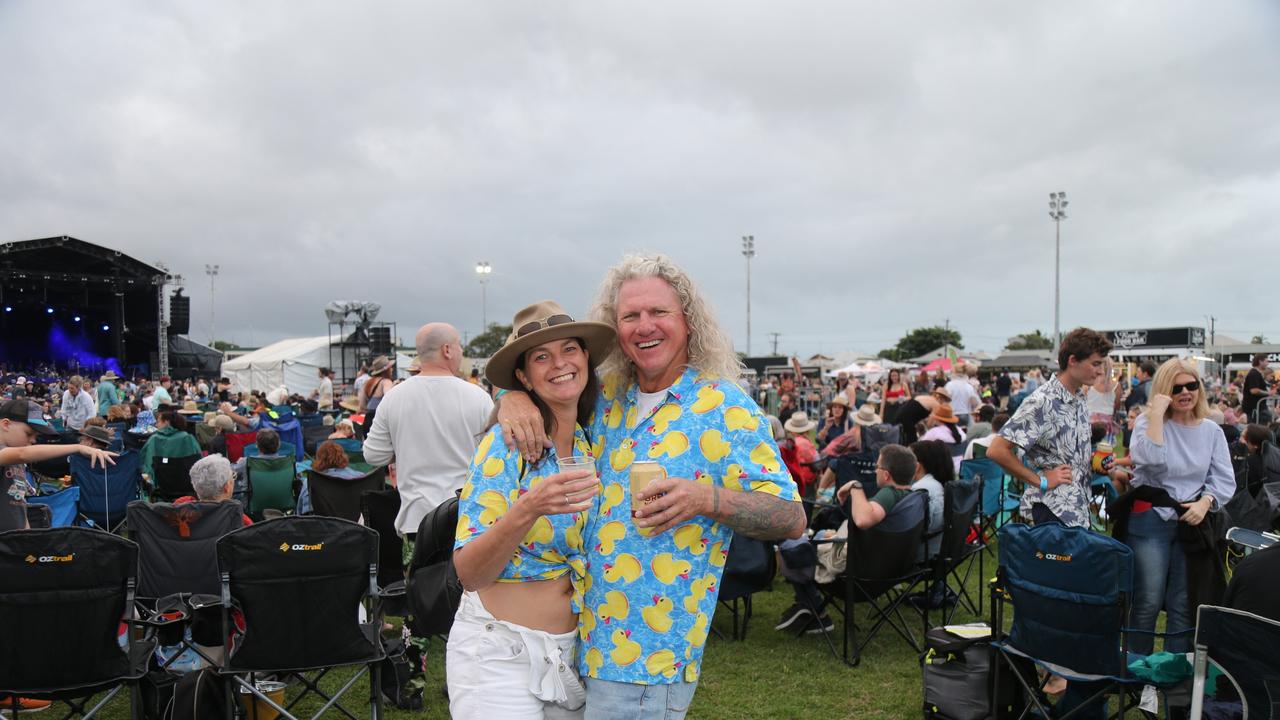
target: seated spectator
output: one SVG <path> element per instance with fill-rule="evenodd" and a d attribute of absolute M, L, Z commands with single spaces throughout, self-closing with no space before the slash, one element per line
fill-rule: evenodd
<path fill-rule="evenodd" d="M 344 419 L 334 424 L 334 431 L 326 438 L 330 440 L 339 439 L 353 439 L 355 436 L 354 425 L 350 419 Z"/>
<path fill-rule="evenodd" d="M 853 423 L 849 410 L 849 400 L 842 394 L 836 394 L 827 406 L 827 412 L 821 427 L 817 432 L 818 447 L 825 447 L 841 435 L 853 427 Z"/>
<path fill-rule="evenodd" d="M 972 441 L 981 438 L 990 436 L 993 432 L 992 422 L 997 413 L 996 409 L 993 405 L 983 404 L 976 412 L 976 421 L 972 423 L 965 435 L 968 440 Z"/>
<path fill-rule="evenodd" d="M 1268 480 L 1263 460 L 1262 450 L 1264 443 L 1275 442 L 1271 432 L 1267 427 L 1256 424 L 1248 424 L 1241 435 L 1240 440 L 1247 451 L 1246 464 L 1246 488 L 1253 497 L 1257 498 L 1261 488 Z"/>
<path fill-rule="evenodd" d="M 224 414 L 218 413 L 212 418 L 208 424 L 218 432 L 209 440 L 209 453 L 213 454 L 226 455 L 226 434 L 234 432 L 236 428 L 235 422 L 228 416 Z"/>
<path fill-rule="evenodd" d="M 198 501 L 203 502 L 219 502 L 232 501 L 235 480 L 236 476 L 229 461 L 221 454 L 211 454 L 196 462 L 190 470 L 190 478 L 195 495 L 179 497 L 173 504 L 180 504 Z M 252 525 L 252 520 L 242 513 L 242 526 Z"/>
<path fill-rule="evenodd" d="M 963 456 L 965 460 L 984 457 L 996 435 L 1009 420 L 1009 415 L 1005 413 L 999 413 L 994 416 L 991 421 L 992 432 L 985 436 L 974 438 L 966 447 Z"/>
<path fill-rule="evenodd" d="M 910 490 L 926 490 L 929 496 L 929 518 L 926 533 L 928 537 L 927 556 L 931 558 L 936 555 L 940 547 L 942 526 L 944 521 L 944 485 L 955 479 L 954 466 L 950 452 L 943 443 L 936 441 L 922 441 L 911 444 L 910 449 L 917 461 L 917 467 Z"/>
<path fill-rule="evenodd" d="M 279 435 L 275 429 L 265 428 L 257 431 L 255 443 L 258 451 L 257 457 L 268 458 L 280 457 L 280 447 L 281 443 Z M 248 482 L 246 469 L 249 456 L 245 455 L 237 461 L 234 467 L 236 479 L 236 492 L 243 491 L 247 492 Z"/>
<path fill-rule="evenodd" d="M 926 431 L 920 440 L 937 440 L 949 446 L 962 443 L 965 439 L 965 432 L 959 427 L 960 419 L 953 413 L 950 405 L 943 403 L 934 408 L 925 422 Z"/>
<path fill-rule="evenodd" d="M 838 490 L 837 498 L 843 508 L 848 503 L 850 519 L 857 528 L 865 530 L 878 525 L 901 499 L 911 492 L 911 485 L 916 476 L 918 463 L 915 455 L 908 448 L 895 444 L 888 444 L 881 449 L 876 467 L 876 487 L 871 499 L 867 498 L 868 490 L 858 481 L 850 481 Z M 808 537 L 795 540 L 786 540 L 779 544 L 782 561 L 781 568 L 783 576 L 792 586 L 795 596 L 795 603 L 785 611 L 775 630 L 795 629 L 798 623 L 804 623 L 809 633 L 834 630 L 834 623 L 825 612 L 815 619 L 813 609 L 821 606 L 821 595 L 814 579 L 817 560 Z M 847 537 L 849 523 L 847 519 L 838 531 L 822 537 Z M 827 568 L 834 572 L 842 572 L 844 567 Z"/>
<path fill-rule="evenodd" d="M 105 426 L 105 419 L 96 416 L 86 421 L 84 427 L 79 433 L 79 444 L 95 448 L 99 450 L 108 450 L 112 439 L 111 433 Z"/>
<path fill-rule="evenodd" d="M 349 466 L 349 461 L 346 453 L 336 442 L 326 441 L 319 446 L 314 457 L 311 468 L 316 471 L 321 472 L 331 477 L 352 479 L 364 477 L 365 473 Z"/>
<path fill-rule="evenodd" d="M 196 437 L 187 432 L 187 421 L 172 405 L 163 406 L 156 414 L 155 421 L 156 431 L 148 438 L 140 453 L 140 469 L 144 480 L 151 481 L 154 477 L 153 460 L 157 458 L 178 458 L 202 454 Z"/>
<path fill-rule="evenodd" d="M 818 460 L 817 450 L 806 435 L 817 427 L 816 423 L 810 420 L 804 411 L 793 412 L 793 416 L 783 424 L 786 436 L 779 447 L 782 458 L 803 496 L 814 480 L 815 476 L 812 464 Z"/>
<path fill-rule="evenodd" d="M 132 409 L 130 405 L 124 404 L 118 404 L 108 407 L 106 417 L 106 423 L 128 423 L 132 418 Z"/>

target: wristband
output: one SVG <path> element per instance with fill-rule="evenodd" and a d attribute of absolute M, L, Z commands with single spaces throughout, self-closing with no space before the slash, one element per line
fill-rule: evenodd
<path fill-rule="evenodd" d="M 1047 492 L 1049 489 L 1049 483 L 1048 479 L 1044 474 L 1040 474 L 1040 490 L 1043 492 Z"/>

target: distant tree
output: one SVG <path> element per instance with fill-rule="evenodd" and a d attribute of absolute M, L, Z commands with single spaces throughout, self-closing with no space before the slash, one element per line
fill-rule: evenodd
<path fill-rule="evenodd" d="M 506 341 L 512 330 L 511 325 L 502 325 L 493 323 L 488 326 L 485 332 L 472 338 L 463 350 L 466 356 L 474 358 L 487 358 L 493 355 Z"/>
<path fill-rule="evenodd" d="M 1267 341 L 1264 335 L 1260 334 L 1251 337 L 1250 344 L 1266 344 Z"/>
<path fill-rule="evenodd" d="M 228 341 L 218 340 L 214 340 L 211 346 L 213 349 L 221 351 L 232 350 L 239 348 L 236 344 Z"/>
<path fill-rule="evenodd" d="M 958 349 L 964 349 L 961 334 L 955 329 L 949 330 L 941 326 L 931 326 L 933 327 L 917 328 L 912 330 L 899 340 L 896 347 L 902 358 L 916 357 L 932 351 L 944 345 L 948 344 Z"/>
<path fill-rule="evenodd" d="M 1044 335 L 1037 329 L 1030 333 L 1025 333 L 1009 338 L 1007 343 L 1006 348 L 1010 350 L 1053 349 L 1053 339 Z"/>
<path fill-rule="evenodd" d="M 903 353 L 896 347 L 881 350 L 877 355 L 877 357 L 894 361 L 899 362 L 903 360 Z"/>

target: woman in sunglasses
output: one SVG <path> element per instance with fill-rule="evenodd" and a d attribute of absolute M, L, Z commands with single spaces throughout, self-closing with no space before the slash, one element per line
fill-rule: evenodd
<path fill-rule="evenodd" d="M 570 457 L 590 456 L 590 442 L 584 431 L 600 393 L 593 366 L 605 358 L 615 341 L 615 331 L 605 323 L 574 321 L 557 303 L 546 301 L 522 309 L 512 321 L 513 333 L 486 365 L 486 378 L 499 388 L 525 391 L 542 413 L 545 432 L 554 444 L 536 462 L 526 463 L 517 450 L 508 451 L 495 421 L 481 441 L 461 493 L 454 564 L 465 591 L 449 636 L 445 661 L 452 718 L 581 718 L 586 693 L 577 675 L 576 651 L 578 620 L 586 579 L 584 538 L 600 486 L 594 471 L 565 468 Z"/>
<path fill-rule="evenodd" d="M 1194 364 L 1175 357 L 1165 362 L 1156 372 L 1146 412 L 1138 416 L 1134 426 L 1131 452 L 1136 468 L 1131 485 L 1161 490 L 1168 496 L 1163 506 L 1159 500 L 1133 502 L 1125 542 L 1134 550 L 1135 580 L 1132 624 L 1137 630 L 1153 631 L 1161 608 L 1167 613 L 1166 632 L 1173 633 L 1194 627 L 1194 608 L 1189 607 L 1187 567 L 1178 525 L 1198 526 L 1209 511 L 1226 503 L 1234 494 L 1235 480 L 1228 447 L 1221 429 L 1210 420 L 1206 394 Z M 1167 637 L 1164 650 L 1178 654 L 1190 650 L 1190 635 Z M 1130 642 L 1135 653 L 1151 654 L 1154 636 L 1138 634 Z"/>

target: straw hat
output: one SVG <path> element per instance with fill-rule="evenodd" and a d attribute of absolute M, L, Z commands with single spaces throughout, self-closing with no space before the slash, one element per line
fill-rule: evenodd
<path fill-rule="evenodd" d="M 798 411 L 792 414 L 790 418 L 784 425 L 786 431 L 798 434 L 803 434 L 809 432 L 817 427 L 817 423 L 809 419 L 807 413 L 803 411 Z"/>
<path fill-rule="evenodd" d="M 359 410 L 359 402 L 357 397 L 353 396 L 348 396 L 340 400 L 338 404 L 341 408 L 353 413 L 358 412 Z"/>
<path fill-rule="evenodd" d="M 188 400 L 184 402 L 182 408 L 177 411 L 179 414 L 190 415 L 201 415 L 202 411 L 198 407 L 197 402 Z"/>
<path fill-rule="evenodd" d="M 593 321 L 575 321 L 557 302 L 545 300 L 523 308 L 515 314 L 512 324 L 513 331 L 503 346 L 489 360 L 485 368 L 485 376 L 495 386 L 509 390 L 524 390 L 515 377 L 516 364 L 526 350 L 551 341 L 577 337 L 585 344 L 592 365 L 599 364 L 608 355 L 616 340 L 616 330 L 607 324 Z"/>
<path fill-rule="evenodd" d="M 394 363 L 386 356 L 378 356 L 373 360 L 369 370 L 369 376 L 378 375 L 391 367 Z"/>
<path fill-rule="evenodd" d="M 868 403 L 861 406 L 853 418 L 855 424 L 866 427 L 870 426 L 882 424 L 882 419 L 880 415 L 876 413 L 874 404 Z"/>
<path fill-rule="evenodd" d="M 100 381 L 108 381 L 120 379 L 113 371 L 109 370 L 100 377 Z"/>
<path fill-rule="evenodd" d="M 945 423 L 951 424 L 955 424 L 959 422 L 959 418 L 954 415 L 951 405 L 944 403 L 933 409 L 929 417 L 934 420 Z"/>
<path fill-rule="evenodd" d="M 952 399 L 948 391 L 943 387 L 935 387 L 931 392 L 931 394 L 941 397 L 945 402 L 949 404 Z"/>
<path fill-rule="evenodd" d="M 849 401 L 846 395 L 842 394 L 836 394 L 828 404 L 828 408 L 834 405 L 839 405 L 845 407 L 846 409 L 850 407 Z"/>
<path fill-rule="evenodd" d="M 203 414 L 203 423 L 208 425 L 212 425 L 215 418 L 220 414 L 216 411 L 208 411 Z"/>

